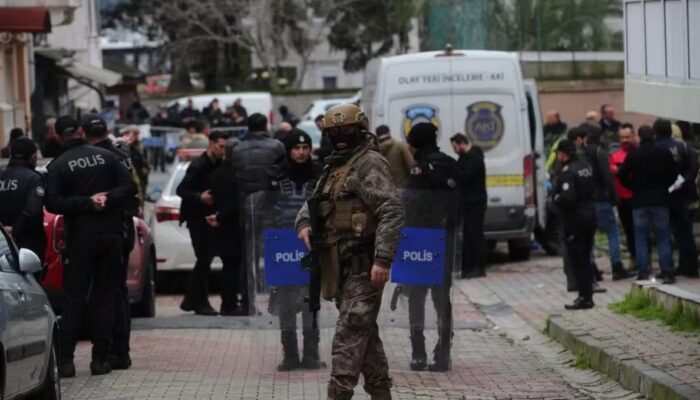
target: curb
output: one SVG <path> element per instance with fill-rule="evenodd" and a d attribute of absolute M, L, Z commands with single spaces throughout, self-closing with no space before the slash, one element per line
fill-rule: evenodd
<path fill-rule="evenodd" d="M 584 330 L 570 322 L 560 315 L 552 315 L 547 319 L 546 335 L 560 343 L 575 355 L 587 357 L 591 368 L 606 375 L 615 380 L 627 389 L 638 392 L 651 399 L 658 400 L 695 400 L 700 399 L 700 391 L 690 386 L 660 370 L 640 360 L 636 356 L 627 354 L 622 349 L 614 347 L 606 347 L 600 342 L 591 336 Z"/>
<path fill-rule="evenodd" d="M 667 311 L 672 312 L 678 305 L 684 309 L 692 311 L 700 316 L 700 296 L 672 285 L 662 285 L 657 282 L 644 281 L 642 282 L 633 282 L 631 285 L 631 292 L 640 291 L 649 294 L 657 303 L 662 305 Z"/>

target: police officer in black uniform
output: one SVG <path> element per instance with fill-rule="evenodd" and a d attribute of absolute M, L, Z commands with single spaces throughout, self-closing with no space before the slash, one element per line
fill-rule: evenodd
<path fill-rule="evenodd" d="M 577 156 L 576 146 L 574 142 L 567 139 L 560 141 L 557 150 L 557 158 L 562 166 L 555 185 L 553 201 L 560 210 L 562 217 L 566 252 L 572 265 L 578 288 L 579 296 L 573 303 L 564 307 L 569 310 L 589 309 L 594 307 L 593 296 L 593 279 L 594 275 L 591 260 L 591 253 L 594 239 L 595 227 L 595 206 L 594 197 L 595 185 L 592 168 L 587 162 Z"/>
<path fill-rule="evenodd" d="M 456 208 L 457 164 L 455 160 L 440 151 L 437 145 L 437 127 L 430 123 L 419 123 L 412 127 L 408 136 L 408 142 L 417 164 L 411 170 L 406 193 L 407 224 L 414 226 L 434 227 L 443 226 L 455 220 L 455 215 L 450 216 L 448 211 Z M 443 286 L 426 286 L 412 285 L 407 288 L 409 295 L 409 316 L 412 353 L 411 370 L 424 370 L 427 366 L 430 371 L 448 371 L 450 362 L 449 355 L 451 336 L 451 304 L 449 298 L 449 278 Z M 423 329 L 425 324 L 425 300 L 429 289 L 438 317 L 439 339 L 434 351 L 434 361 L 428 366 Z"/>
<path fill-rule="evenodd" d="M 43 206 L 45 191 L 44 181 L 41 175 L 34 170 L 37 160 L 37 146 L 29 137 L 21 137 L 13 142 L 10 152 L 10 160 L 6 170 L 0 173 L 0 221 L 11 233 L 20 248 L 26 248 L 32 251 L 43 261 L 46 239 L 43 224 Z"/>
<path fill-rule="evenodd" d="M 131 360 L 129 355 L 130 327 L 130 306 L 128 296 L 128 290 L 126 285 L 129 257 L 134 245 L 135 233 L 133 218 L 138 215 L 139 201 L 137 195 L 125 200 L 124 205 L 121 209 L 122 215 L 122 268 L 119 270 L 120 274 L 115 283 L 118 287 L 115 298 L 114 321 L 111 337 L 112 341 L 108 360 L 113 370 L 121 370 L 130 368 Z M 115 145 L 108 136 L 108 130 L 106 122 L 97 114 L 87 114 L 81 120 L 81 127 L 85 134 L 86 141 L 92 145 L 106 150 L 112 153 L 128 171 L 136 187 L 138 180 L 132 162 L 128 148 L 119 142 Z"/>
<path fill-rule="evenodd" d="M 75 376 L 73 357 L 81 326 L 83 308 L 87 302 L 93 348 L 90 368 L 92 375 L 101 375 L 111 372 L 108 353 L 114 316 L 114 300 L 120 285 L 119 279 L 122 275 L 123 211 L 125 204 L 136 195 L 136 189 L 128 171 L 110 151 L 88 145 L 84 138 L 84 131 L 72 117 L 64 116 L 56 121 L 56 130 L 65 146 L 65 152 L 48 165 L 47 193 L 46 206 L 50 212 L 64 215 L 67 240 L 67 247 L 63 263 L 63 282 L 66 301 L 61 323 L 59 373 L 63 377 Z"/>

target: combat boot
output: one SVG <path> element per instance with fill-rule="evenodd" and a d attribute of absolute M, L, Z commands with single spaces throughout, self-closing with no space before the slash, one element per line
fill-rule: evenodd
<path fill-rule="evenodd" d="M 433 351 L 433 360 L 428 367 L 428 370 L 432 372 L 445 372 L 449 370 L 450 364 L 450 358 L 449 354 L 443 354 L 444 350 L 445 349 L 441 349 L 441 342 L 439 339 Z"/>
<path fill-rule="evenodd" d="M 422 331 L 416 330 L 412 330 L 411 333 L 412 359 L 410 365 L 410 369 L 414 371 L 422 371 L 426 369 L 427 365 L 427 357 L 425 345 L 425 339 Z"/>
<path fill-rule="evenodd" d="M 282 343 L 284 355 L 283 360 L 277 367 L 277 370 L 281 372 L 299 369 L 301 365 L 299 358 L 297 339 L 296 331 L 290 331 L 284 330 L 282 333 Z"/>
<path fill-rule="evenodd" d="M 301 363 L 301 367 L 304 369 L 309 369 L 314 370 L 319 369 L 323 369 L 327 367 L 326 363 L 320 360 L 319 351 L 320 331 L 311 329 L 303 331 L 303 339 L 304 343 L 303 350 L 303 355 Z"/>
<path fill-rule="evenodd" d="M 352 391 L 344 391 L 331 384 L 329 384 L 327 391 L 327 400 L 351 400 L 353 396 L 354 392 Z"/>

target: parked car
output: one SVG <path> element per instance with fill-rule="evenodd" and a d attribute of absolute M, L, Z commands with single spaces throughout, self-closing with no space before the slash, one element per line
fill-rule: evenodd
<path fill-rule="evenodd" d="M 177 159 L 172 169 L 171 174 L 159 198 L 155 201 L 154 214 L 155 220 L 152 225 L 153 236 L 158 249 L 158 272 L 161 277 L 170 272 L 189 271 L 193 269 L 196 260 L 187 227 L 179 223 L 181 199 L 176 192 L 178 186 L 184 177 L 191 160 L 202 154 L 205 149 L 180 149 L 177 154 Z M 212 264 L 212 270 L 220 270 L 222 265 L 218 257 Z"/>
<path fill-rule="evenodd" d="M 155 293 L 156 253 L 154 241 L 149 227 L 142 219 L 134 217 L 135 241 L 134 246 L 129 256 L 129 261 L 127 273 L 127 285 L 132 317 L 140 317 L 151 318 L 155 316 Z M 47 247 L 45 253 L 46 272 L 41 284 L 46 290 L 56 311 L 61 314 L 64 302 L 62 292 L 63 283 L 62 278 L 63 270 L 62 253 L 65 249 L 65 233 L 63 215 L 53 215 L 44 209 L 44 225 L 47 238 Z"/>
<path fill-rule="evenodd" d="M 38 256 L 28 249 L 18 249 L 4 228 L 0 225 L 0 347 L 2 351 L 0 358 L 0 399 L 11 399 L 34 395 L 38 398 L 60 400 L 61 396 L 57 364 L 58 326 L 56 318 L 45 292 L 33 275 L 42 272 L 42 266 Z"/>
<path fill-rule="evenodd" d="M 140 218 L 134 217 L 135 241 L 134 246 L 130 254 L 127 276 L 127 286 L 131 305 L 132 317 L 155 317 L 155 296 L 156 250 L 150 227 Z M 62 294 L 63 284 L 62 280 L 63 266 L 62 253 L 65 249 L 65 233 L 63 221 L 63 216 L 50 213 L 44 208 L 44 228 L 47 240 L 47 244 L 44 254 L 44 262 L 46 267 L 41 284 L 46 291 L 56 313 L 60 315 L 63 308 L 64 300 Z M 44 158 L 39 160 L 37 171 L 46 174 L 46 166 L 52 160 Z M 0 172 L 6 167 L 6 161 L 0 164 Z"/>

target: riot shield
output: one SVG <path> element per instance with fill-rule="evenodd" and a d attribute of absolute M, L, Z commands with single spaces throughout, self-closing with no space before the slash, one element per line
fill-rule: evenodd
<path fill-rule="evenodd" d="M 414 353 L 434 348 L 434 352 L 425 354 L 427 361 L 440 360 L 448 366 L 452 332 L 451 288 L 453 266 L 459 265 L 456 234 L 459 221 L 454 193 L 435 191 L 404 191 L 400 194 L 406 217 L 391 272 L 391 281 L 384 287 L 381 310 L 377 322 L 382 337 L 400 338 L 401 350 L 411 345 Z M 301 264 L 308 250 L 298 238 L 294 225 L 296 215 L 304 202 L 304 197 L 284 194 L 280 192 L 257 192 L 244 199 L 241 207 L 245 241 L 244 259 L 247 290 L 250 298 L 250 323 L 259 329 L 280 330 L 283 348 L 288 337 L 284 332 L 295 332 L 300 335 L 320 336 L 320 358 L 330 364 L 331 344 L 338 317 L 337 303 L 320 299 L 320 309 L 316 315 L 310 312 L 308 300 L 310 273 Z M 392 367 L 405 368 L 410 362 L 404 351 L 397 353 L 389 351 L 387 355 Z"/>
<path fill-rule="evenodd" d="M 255 322 L 259 327 L 284 330 L 326 328 L 334 327 L 337 312 L 334 304 L 325 301 L 315 320 L 310 312 L 308 303 L 310 271 L 302 265 L 302 260 L 308 252 L 302 241 L 298 239 L 294 223 L 297 213 L 304 203 L 307 193 L 292 193 L 286 194 L 280 191 L 255 192 L 246 198 L 242 207 L 245 230 L 245 282 L 250 297 L 249 308 L 249 315 L 257 317 Z"/>
<path fill-rule="evenodd" d="M 389 305 L 390 314 L 384 316 L 380 326 L 406 329 L 411 347 L 411 359 L 425 359 L 429 362 L 433 361 L 444 369 L 450 369 L 450 352 L 453 327 L 452 312 L 452 271 L 460 269 L 461 262 L 458 241 L 459 216 L 456 193 L 449 191 L 413 190 L 405 190 L 400 194 L 406 217 L 401 233 L 401 238 L 391 271 L 391 283 L 385 293 L 385 299 Z M 430 354 L 431 344 L 435 344 Z M 410 361 L 404 360 L 406 366 Z"/>

